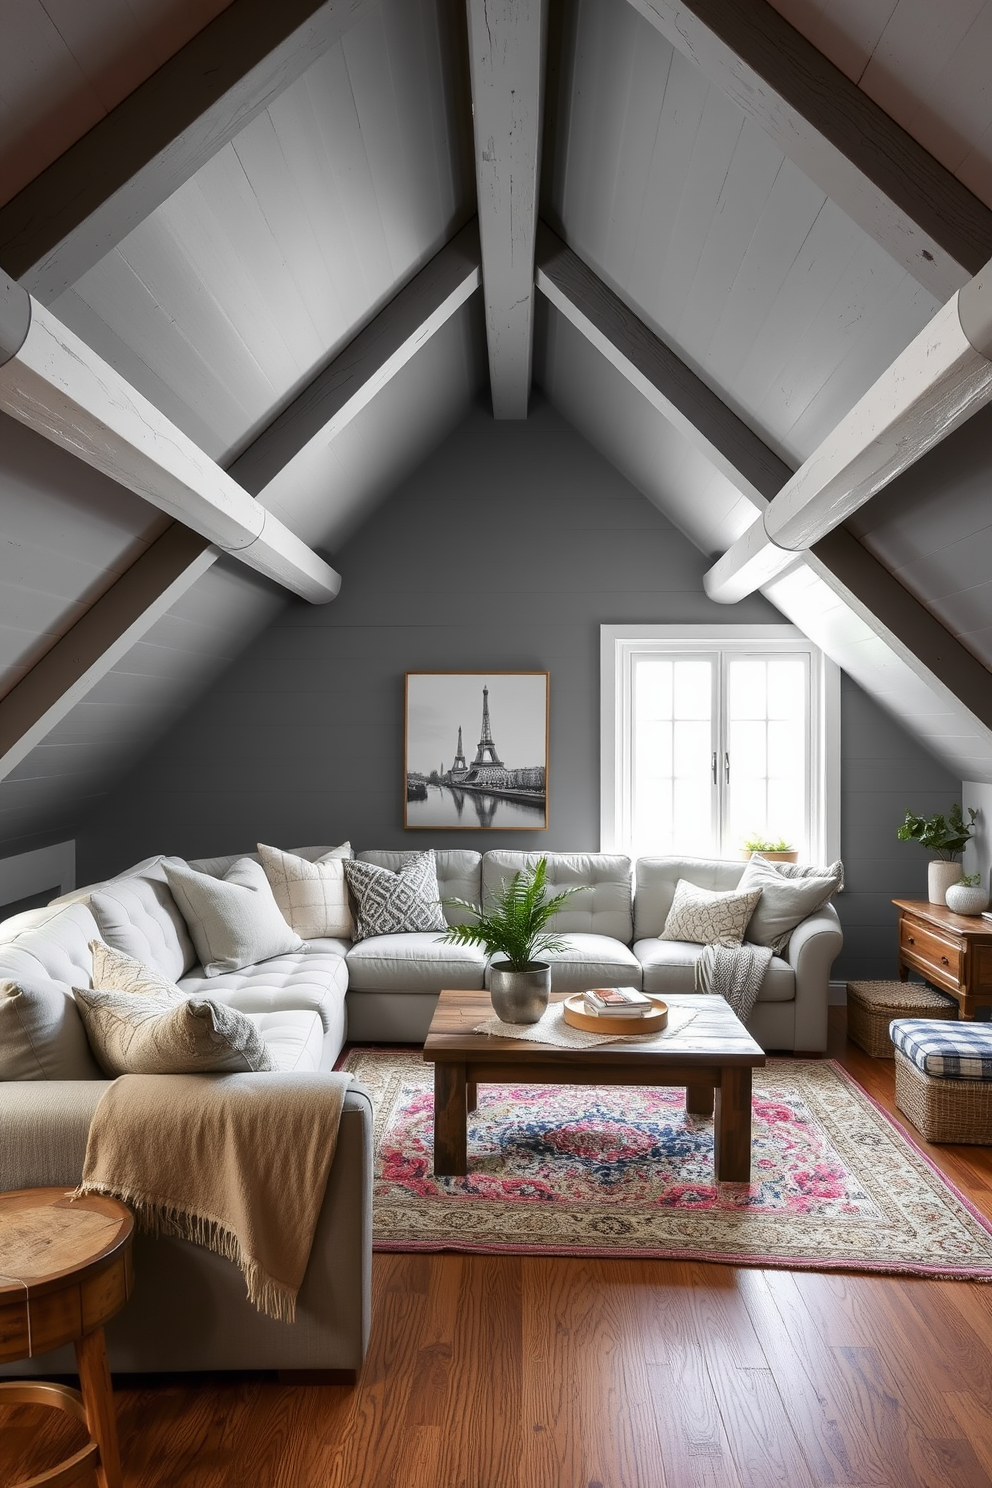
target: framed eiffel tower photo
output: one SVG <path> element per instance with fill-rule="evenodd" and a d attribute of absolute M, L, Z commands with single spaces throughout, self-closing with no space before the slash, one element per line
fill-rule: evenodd
<path fill-rule="evenodd" d="M 545 672 L 406 672 L 404 827 L 410 829 L 455 829 L 542 830 L 547 828 L 547 782 L 549 711 L 549 674 Z"/>

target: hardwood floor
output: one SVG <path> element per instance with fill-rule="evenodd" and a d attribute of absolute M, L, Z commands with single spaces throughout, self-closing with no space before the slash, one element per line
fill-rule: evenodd
<path fill-rule="evenodd" d="M 260 1377 L 121 1385 L 117 1396 L 126 1488 L 297 1488 L 748 1488 L 878 1488 L 975 1488 L 992 1483 L 992 1285 L 737 1269 L 715 1265 L 547 1258 L 383 1255 L 374 1260 L 375 1309 L 370 1355 L 358 1387 L 280 1386 Z M 56 1460 L 75 1438 L 53 1417 L 44 1447 L 31 1440 L 38 1412 L 8 1411 L 0 1432 L 0 1482 L 6 1486 Z M 928 1148 L 935 1161 L 984 1212 L 992 1215 L 992 1148 Z M 879 1101 L 892 1111 L 892 1064 L 869 1059 L 846 1041 L 842 1010 L 834 1010 L 831 1051 Z"/>

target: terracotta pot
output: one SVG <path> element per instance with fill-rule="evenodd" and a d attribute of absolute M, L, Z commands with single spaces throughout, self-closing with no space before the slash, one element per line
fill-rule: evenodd
<path fill-rule="evenodd" d="M 931 860 L 928 866 L 928 895 L 930 903 L 946 906 L 946 891 L 948 887 L 959 882 L 962 876 L 962 871 L 960 863 L 941 860 Z"/>
<path fill-rule="evenodd" d="M 792 863 L 798 863 L 798 850 L 781 851 L 741 850 L 741 856 L 745 861 L 757 856 L 772 861 L 778 861 Z"/>

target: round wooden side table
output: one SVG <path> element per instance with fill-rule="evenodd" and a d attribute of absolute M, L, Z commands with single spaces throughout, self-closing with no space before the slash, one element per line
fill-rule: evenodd
<path fill-rule="evenodd" d="M 131 1291 L 133 1218 L 129 1210 L 117 1200 L 94 1195 L 72 1201 L 64 1188 L 39 1188 L 0 1194 L 0 1363 L 8 1363 L 42 1354 L 70 1342 L 74 1343 L 81 1389 L 41 1382 L 0 1382 L 0 1405 L 39 1404 L 59 1408 L 83 1422 L 91 1437 L 86 1446 L 58 1466 L 29 1480 L 30 1484 L 71 1485 L 95 1473 L 99 1488 L 121 1488 L 121 1474 L 112 1391 L 102 1326 L 120 1310 Z"/>

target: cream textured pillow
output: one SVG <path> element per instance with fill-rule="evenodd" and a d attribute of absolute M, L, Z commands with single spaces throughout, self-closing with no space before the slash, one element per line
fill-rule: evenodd
<path fill-rule="evenodd" d="M 305 949 L 302 940 L 288 925 L 278 907 L 262 866 L 247 857 L 234 862 L 222 879 L 169 861 L 163 864 L 173 894 L 180 909 L 207 977 L 241 969 L 276 956 Z"/>
<path fill-rule="evenodd" d="M 325 937 L 352 938 L 353 922 L 344 870 L 344 859 L 352 857 L 350 843 L 344 844 L 312 862 L 287 852 L 259 843 L 258 848 L 261 863 L 280 911 L 291 928 L 305 940 Z"/>
<path fill-rule="evenodd" d="M 805 919 L 824 906 L 843 885 L 843 866 L 839 861 L 825 868 L 774 862 L 755 855 L 747 863 L 738 886 L 738 892 L 759 888 L 761 897 L 747 928 L 746 937 L 748 941 L 772 947 L 776 952 L 784 949 L 794 929 Z"/>
<path fill-rule="evenodd" d="M 713 891 L 680 879 L 660 939 L 686 942 L 732 946 L 740 945 L 750 918 L 761 896 L 761 889 L 755 889 L 749 892 L 731 891 Z"/>
<path fill-rule="evenodd" d="M 98 939 L 89 942 L 93 963 L 91 978 L 93 987 L 99 990 L 125 992 L 134 995 L 157 997 L 161 1001 L 173 1002 L 186 999 L 186 994 L 158 971 L 144 964 L 128 954 Z"/>
<path fill-rule="evenodd" d="M 105 1074 L 115 1077 L 127 1073 L 161 1074 L 270 1071 L 277 1066 L 253 1023 L 242 1013 L 208 999 L 182 997 L 177 1001 L 125 992 L 73 988 L 73 992 L 93 1054 Z"/>

